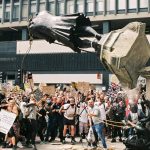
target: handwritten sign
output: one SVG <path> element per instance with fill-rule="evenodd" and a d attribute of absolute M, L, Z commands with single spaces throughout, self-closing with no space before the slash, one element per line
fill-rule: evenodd
<path fill-rule="evenodd" d="M 16 118 L 16 114 L 12 113 L 2 109 L 0 112 L 0 132 L 5 133 L 3 134 L 7 134 L 12 126 Z"/>

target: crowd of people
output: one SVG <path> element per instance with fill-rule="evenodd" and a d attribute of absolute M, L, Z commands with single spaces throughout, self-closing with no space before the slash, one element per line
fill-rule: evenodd
<path fill-rule="evenodd" d="M 33 92 L 27 95 L 23 92 L 19 93 L 14 92 L 10 92 L 8 96 L 1 94 L 0 100 L 0 109 L 4 109 L 8 111 L 16 114 L 16 118 L 12 126 L 7 135 L 0 133 L 0 143 L 4 149 L 5 148 L 12 147 L 13 150 L 17 150 L 17 143 L 20 142 L 26 147 L 30 148 L 37 149 L 35 142 L 37 135 L 40 139 L 40 144 L 45 144 L 48 142 L 53 142 L 57 138 L 59 138 L 61 143 L 64 144 L 66 143 L 65 137 L 70 137 L 71 144 L 73 145 L 77 142 L 82 143 L 84 139 L 88 136 L 89 128 L 92 127 L 95 137 L 95 141 L 91 143 L 87 140 L 87 145 L 97 147 L 99 140 L 102 145 L 104 149 L 107 149 L 107 138 L 111 138 L 111 142 L 116 142 L 118 139 L 121 143 L 123 139 L 134 133 L 133 127 L 125 128 L 125 122 L 129 121 L 135 124 L 141 119 L 150 116 L 150 110 L 148 106 L 145 102 L 145 98 L 144 91 L 139 91 L 137 99 L 134 99 L 133 103 L 129 103 L 129 99 L 120 91 L 122 91 L 121 87 L 115 84 L 112 84 L 107 91 L 103 91 L 89 90 L 86 94 L 76 90 L 75 95 L 65 89 L 60 89 L 56 91 L 54 95 L 43 94 L 43 97 L 38 101 L 37 101 Z M 80 141 L 75 140 L 78 135 L 80 137 Z"/>

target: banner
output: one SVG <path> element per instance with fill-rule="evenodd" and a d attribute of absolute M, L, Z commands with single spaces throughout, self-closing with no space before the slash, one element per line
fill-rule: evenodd
<path fill-rule="evenodd" d="M 3 134 L 7 134 L 12 126 L 16 118 L 16 114 L 12 113 L 2 109 L 0 112 L 0 132 L 5 133 Z"/>

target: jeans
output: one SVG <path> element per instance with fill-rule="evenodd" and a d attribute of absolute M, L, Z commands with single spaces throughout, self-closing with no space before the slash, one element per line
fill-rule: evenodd
<path fill-rule="evenodd" d="M 54 121 L 54 118 L 49 118 L 48 121 L 47 129 L 45 141 L 48 141 L 49 140 L 49 136 L 51 136 L 52 139 L 55 139 L 55 135 L 56 135 L 55 131 L 55 127 L 56 125 Z"/>
<path fill-rule="evenodd" d="M 108 148 L 107 147 L 105 139 L 104 132 L 103 134 L 104 124 L 102 123 L 98 124 L 93 125 L 93 127 L 95 130 L 98 136 L 101 140 L 104 148 Z"/>

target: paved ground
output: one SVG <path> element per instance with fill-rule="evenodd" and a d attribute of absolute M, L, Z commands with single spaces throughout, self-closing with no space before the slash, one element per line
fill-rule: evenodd
<path fill-rule="evenodd" d="M 79 141 L 79 138 L 76 138 L 77 143 L 75 144 L 77 145 L 71 145 L 70 143 L 70 139 L 66 139 L 67 143 L 63 145 L 58 141 L 60 140 L 55 139 L 57 140 L 51 143 L 43 144 L 39 144 L 39 141 L 37 144 L 37 149 L 40 150 L 89 150 L 87 149 L 91 150 L 93 148 L 88 147 L 86 142 L 84 139 L 83 144 L 81 144 L 77 141 Z M 109 150 L 123 150 L 125 147 L 122 143 L 118 142 L 114 143 L 111 143 L 109 139 L 107 139 L 107 143 Z M 96 150 L 102 150 L 101 142 L 100 144 Z M 33 149 L 21 148 L 16 149 L 19 150 L 31 150 Z M 10 149 L 4 149 L 0 148 L 0 150 L 12 150 Z"/>

